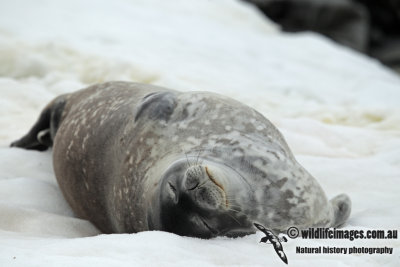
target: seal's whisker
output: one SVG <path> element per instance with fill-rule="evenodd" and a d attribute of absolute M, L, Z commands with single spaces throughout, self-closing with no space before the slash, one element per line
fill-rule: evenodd
<path fill-rule="evenodd" d="M 242 211 L 242 210 L 235 209 L 238 208 L 242 208 L 240 207 L 233 207 L 233 208 L 229 205 L 227 209 L 230 210 L 231 210 L 237 213 L 241 213 L 244 214 Z"/>
<path fill-rule="evenodd" d="M 238 200 L 234 197 L 230 197 L 229 195 L 225 196 L 230 200 L 232 200 L 236 201 Z"/>
<path fill-rule="evenodd" d="M 202 183 L 197 186 L 199 188 L 200 188 L 206 184 L 207 183 L 212 181 L 209 179 L 208 179 L 206 180 Z"/>
<path fill-rule="evenodd" d="M 234 197 L 230 197 L 230 194 L 228 193 L 227 192 L 226 197 L 229 202 L 241 203 L 243 205 L 237 206 L 241 208 L 246 205 L 251 205 L 251 203 L 253 203 L 251 199 L 250 198 L 246 198 L 238 199 Z"/>
<path fill-rule="evenodd" d="M 198 161 L 201 153 L 202 153 L 202 149 L 199 149 L 199 153 L 198 153 L 196 161 L 196 165 L 198 165 Z"/>
<path fill-rule="evenodd" d="M 191 165 L 186 152 L 184 152 L 185 154 L 188 166 L 189 167 L 191 167 Z"/>
<path fill-rule="evenodd" d="M 228 213 L 227 213 L 229 217 L 230 217 L 235 221 L 239 224 L 238 225 L 242 226 L 242 225 L 235 217 Z"/>
<path fill-rule="evenodd" d="M 233 211 L 237 213 L 240 213 L 241 211 L 234 209 L 233 208 L 229 206 L 227 210 Z"/>
<path fill-rule="evenodd" d="M 226 194 L 226 199 L 230 201 L 240 202 L 239 201 L 237 198 L 233 197 L 228 194 Z"/>
<path fill-rule="evenodd" d="M 254 194 L 254 191 L 248 181 L 235 169 L 228 164 L 227 163 L 223 163 L 223 164 L 231 169 L 239 175 L 242 179 L 249 187 L 249 188 Z"/>
<path fill-rule="evenodd" d="M 238 205 L 233 205 L 229 203 L 228 206 L 230 208 L 243 208 Z M 228 202 L 229 202 L 229 201 L 228 200 Z"/>
<path fill-rule="evenodd" d="M 228 200 L 229 206 L 230 207 L 242 209 L 243 207 L 239 205 L 235 204 L 231 204 L 231 201 Z"/>
<path fill-rule="evenodd" d="M 225 199 L 231 203 L 234 202 L 236 202 L 236 200 L 231 198 L 225 197 Z M 230 204 L 230 206 L 233 206 L 240 207 L 238 204 Z"/>
<path fill-rule="evenodd" d="M 233 211 L 234 212 L 240 214 L 247 215 L 242 211 L 242 207 L 234 205 L 229 204 L 227 208 L 227 210 Z"/>

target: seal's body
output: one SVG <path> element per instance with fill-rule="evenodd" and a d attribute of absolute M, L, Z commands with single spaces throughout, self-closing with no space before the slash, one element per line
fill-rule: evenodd
<path fill-rule="evenodd" d="M 179 92 L 155 86 L 123 82 L 109 82 L 58 97 L 45 108 L 38 121 L 27 135 L 12 144 L 12 146 L 41 150 L 53 145 L 53 161 L 55 173 L 62 192 L 77 216 L 89 220 L 105 233 L 128 233 L 149 230 L 163 230 L 182 235 L 208 238 L 220 235 L 239 236 L 255 232 L 252 222 L 258 222 L 275 231 L 284 231 L 291 226 L 302 228 L 317 226 L 324 227 L 335 227 L 344 223 L 350 212 L 350 201 L 346 195 L 341 195 L 329 201 L 315 179 L 297 163 L 281 134 L 269 121 L 256 111 L 236 101 L 216 94 L 204 92 Z"/>

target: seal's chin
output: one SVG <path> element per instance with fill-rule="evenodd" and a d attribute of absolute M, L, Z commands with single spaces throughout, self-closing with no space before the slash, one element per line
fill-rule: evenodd
<path fill-rule="evenodd" d="M 217 164 L 203 159 L 201 164 L 191 164 L 186 161 L 179 161 L 173 164 L 165 173 L 159 186 L 157 208 L 153 211 L 158 211 L 156 218 L 153 217 L 152 221 L 154 225 L 152 229 L 166 231 L 186 236 L 190 236 L 204 238 L 210 238 L 223 235 L 228 236 L 241 236 L 251 233 L 247 230 L 250 223 L 245 216 L 237 216 L 238 205 L 230 202 L 229 194 L 230 184 L 235 184 L 234 173 L 229 173 Z M 231 208 L 233 204 L 235 209 Z"/>

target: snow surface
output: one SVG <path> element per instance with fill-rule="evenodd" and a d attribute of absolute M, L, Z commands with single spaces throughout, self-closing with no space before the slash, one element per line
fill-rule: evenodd
<path fill-rule="evenodd" d="M 353 210 L 345 229 L 400 229 L 400 78 L 376 61 L 314 34 L 284 34 L 252 7 L 238 1 L 152 0 L 89 0 L 85 1 L 73 0 L 1 0 L 0 7 L 0 266 L 256 266 L 283 265 L 270 245 L 259 243 L 262 233 L 236 239 L 220 238 L 210 240 L 182 237 L 162 232 L 144 232 L 136 234 L 102 235 L 88 222 L 74 217 L 57 186 L 52 169 L 51 151 L 42 153 L 8 148 L 9 143 L 26 133 L 45 104 L 57 95 L 79 89 L 91 84 L 111 80 L 124 80 L 155 84 L 182 90 L 196 90 L 213 91 L 233 97 L 259 110 L 281 130 L 298 159 L 317 179 L 330 197 L 346 192 L 353 200 Z M 400 240 L 308 240 L 295 239 L 283 244 L 290 266 L 398 266 L 400 259 Z M 394 247 L 394 255 L 358 254 L 349 255 L 333 254 L 305 255 L 296 253 L 296 246 L 377 247 Z"/>

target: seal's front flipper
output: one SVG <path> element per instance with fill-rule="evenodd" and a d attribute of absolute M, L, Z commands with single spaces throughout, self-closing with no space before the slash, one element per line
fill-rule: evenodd
<path fill-rule="evenodd" d="M 43 110 L 39 118 L 28 133 L 20 139 L 11 143 L 10 147 L 16 147 L 33 150 L 37 150 L 42 151 L 47 150 L 48 146 L 44 144 L 41 143 L 39 138 L 38 137 L 40 134 L 43 135 L 43 131 L 46 131 L 50 129 L 50 119 L 51 113 L 50 108 L 45 108 L 47 109 Z"/>
<path fill-rule="evenodd" d="M 334 213 L 334 218 L 331 227 L 339 227 L 343 225 L 345 223 L 349 216 L 351 211 L 351 201 L 349 197 L 345 194 L 341 194 L 337 196 L 330 200 Z"/>
<path fill-rule="evenodd" d="M 65 101 L 60 97 L 50 103 L 42 112 L 39 117 L 39 118 L 27 134 L 20 139 L 11 143 L 10 147 L 17 147 L 32 150 L 44 151 L 52 146 L 54 137 L 58 127 L 61 119 L 61 115 L 65 104 Z"/>

